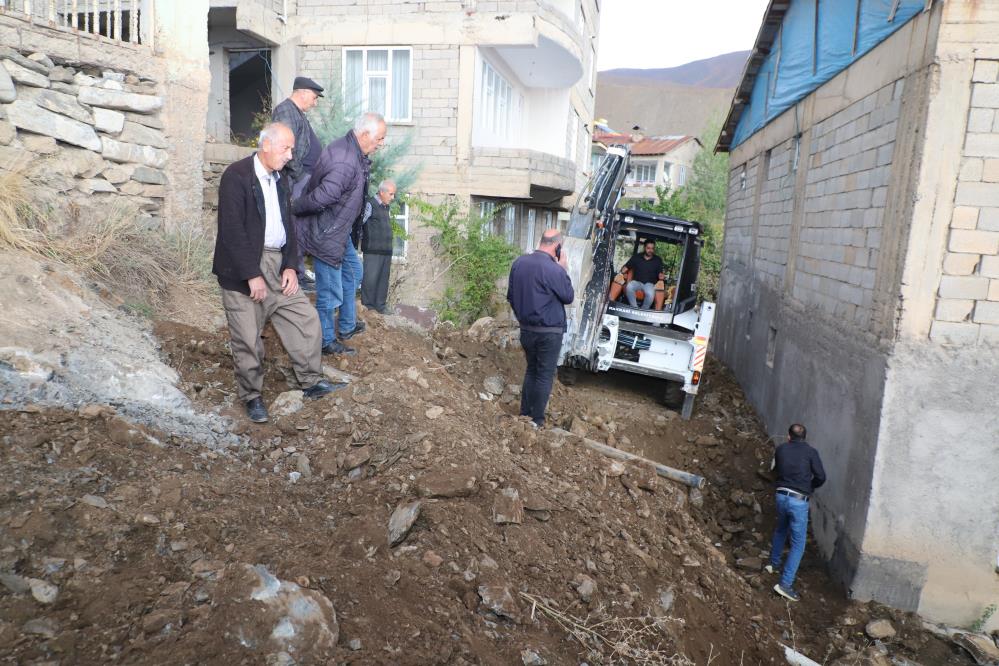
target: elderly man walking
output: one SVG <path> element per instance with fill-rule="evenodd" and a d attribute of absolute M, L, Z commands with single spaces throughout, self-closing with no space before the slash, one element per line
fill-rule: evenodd
<path fill-rule="evenodd" d="M 387 313 L 387 298 L 394 241 L 390 210 L 396 195 L 396 184 L 391 180 L 384 180 L 379 185 L 376 195 L 370 198 L 365 207 L 362 242 L 363 262 L 363 280 L 361 290 L 361 299 L 364 306 L 383 314 Z"/>
<path fill-rule="evenodd" d="M 572 284 L 567 272 L 567 259 L 561 252 L 562 236 L 558 229 L 548 229 L 542 236 L 538 249 L 531 254 L 521 256 L 514 261 L 510 270 L 507 298 L 521 327 L 520 339 L 526 358 L 526 369 L 522 389 L 520 415 L 529 417 L 538 428 L 544 424 L 546 407 L 550 396 L 563 336 L 566 329 L 565 305 L 572 303 L 574 296 Z"/>
<path fill-rule="evenodd" d="M 295 77 L 291 95 L 275 107 L 272 114 L 272 120 L 288 126 L 294 134 L 295 142 L 291 158 L 285 166 L 283 171 L 290 179 L 292 200 L 297 199 L 305 191 L 322 150 L 321 143 L 305 114 L 316 106 L 319 97 L 323 97 L 324 88 L 308 77 Z M 306 274 L 303 254 L 297 266 L 299 279 L 303 288 L 312 289 L 315 282 Z M 303 245 L 303 226 L 301 220 L 296 220 L 295 226 L 296 238 L 300 249 Z"/>
<path fill-rule="evenodd" d="M 222 299 L 228 323 L 239 398 L 245 405 L 249 418 L 255 422 L 267 422 L 268 415 L 261 396 L 264 372 L 262 365 L 265 350 L 260 335 L 268 319 L 272 323 L 291 361 L 296 380 L 307 398 L 317 398 L 344 386 L 331 384 L 322 376 L 320 345 L 321 332 L 318 318 L 308 299 L 299 289 L 295 267 L 299 252 L 291 224 L 290 193 L 286 179 L 281 178 L 280 171 L 291 158 L 294 140 L 291 130 L 283 124 L 271 123 L 261 130 L 256 154 L 230 164 L 222 176 L 219 191 L 218 228 L 213 267 L 222 290 Z"/>
<path fill-rule="evenodd" d="M 781 569 L 781 561 L 786 542 L 790 539 L 790 548 L 779 580 L 773 590 L 790 601 L 800 601 L 800 595 L 794 590 L 793 585 L 805 548 L 809 515 L 809 503 L 814 490 L 826 483 L 826 475 L 818 452 L 806 442 L 806 426 L 795 423 L 789 427 L 788 440 L 776 448 L 773 464 L 776 474 L 776 498 L 777 520 L 773 535 L 770 562 L 765 568 L 771 575 Z"/>
<path fill-rule="evenodd" d="M 387 125 L 380 114 L 366 113 L 358 118 L 353 129 L 344 136 L 332 142 L 323 150 L 306 192 L 294 202 L 294 213 L 306 217 L 305 248 L 315 259 L 317 299 L 316 306 L 322 327 L 322 350 L 324 354 L 353 354 L 357 352 L 337 339 L 337 324 L 334 318 L 335 309 L 340 308 L 339 327 L 342 335 L 356 333 L 356 282 L 360 277 L 360 264 L 350 238 L 354 223 L 362 213 L 367 194 L 371 155 L 384 143 Z M 357 265 L 356 270 L 352 265 L 351 254 Z M 349 283 L 344 274 L 344 269 L 348 273 Z"/>

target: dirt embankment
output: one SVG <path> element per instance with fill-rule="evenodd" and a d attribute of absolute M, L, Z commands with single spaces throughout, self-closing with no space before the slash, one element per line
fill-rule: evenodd
<path fill-rule="evenodd" d="M 755 474 L 766 438 L 733 384 L 714 367 L 695 421 L 681 423 L 629 384 L 557 385 L 552 406 L 556 423 L 707 476 L 712 483 L 702 497 L 657 477 L 646 467 L 616 464 L 579 446 L 575 437 L 535 431 L 515 414 L 521 361 L 503 328 L 422 336 L 369 317 L 370 330 L 356 341 L 360 354 L 337 367 L 354 378 L 347 388 L 317 402 L 283 394 L 268 425 L 252 425 L 237 402 L 225 335 L 165 322 L 156 327 L 166 361 L 180 374 L 180 387 L 198 409 L 218 409 L 242 444 L 215 452 L 181 437 L 133 426 L 110 410 L 89 405 L 73 412 L 24 404 L 19 411 L 0 411 L 0 653 L 14 663 L 319 663 L 410 664 L 710 664 L 783 663 L 778 643 L 794 644 L 818 660 L 868 646 L 855 635 L 881 609 L 848 605 L 817 578 L 817 564 L 806 563 L 803 590 L 815 601 L 804 613 L 774 598 L 753 559 L 764 546 L 770 508 L 764 480 Z M 272 334 L 267 340 L 265 399 L 270 403 L 287 390 L 288 362 Z M 932 647 L 910 618 L 896 616 L 893 651 L 918 656 Z"/>

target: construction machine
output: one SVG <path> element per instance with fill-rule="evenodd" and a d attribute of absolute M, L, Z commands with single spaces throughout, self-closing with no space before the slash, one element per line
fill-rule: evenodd
<path fill-rule="evenodd" d="M 562 252 L 567 254 L 570 276 L 577 293 L 574 303 L 567 307 L 567 327 L 558 363 L 564 376 L 580 370 L 603 372 L 612 369 L 664 379 L 662 399 L 669 405 L 681 405 L 682 418 L 691 418 L 711 333 L 715 303 L 697 300 L 697 284 L 704 230 L 699 223 L 635 209 L 620 210 L 630 159 L 630 149 L 626 146 L 611 146 L 574 207 L 564 238 Z M 657 254 L 665 260 L 665 278 L 657 283 L 651 308 L 632 307 L 624 297 L 624 286 L 629 276 L 621 267 L 649 240 L 657 242 Z"/>

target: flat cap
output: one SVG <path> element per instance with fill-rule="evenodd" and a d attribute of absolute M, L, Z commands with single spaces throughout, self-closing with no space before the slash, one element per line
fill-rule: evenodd
<path fill-rule="evenodd" d="M 324 88 L 308 77 L 299 76 L 294 79 L 293 90 L 306 89 L 314 91 L 319 97 L 323 97 Z"/>

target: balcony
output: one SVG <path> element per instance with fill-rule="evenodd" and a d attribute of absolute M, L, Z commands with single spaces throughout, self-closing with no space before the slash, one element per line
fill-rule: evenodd
<path fill-rule="evenodd" d="M 575 190 L 576 164 L 570 160 L 543 152 L 524 148 L 496 148 L 482 147 L 472 149 L 469 167 L 471 182 L 476 183 L 474 195 L 502 198 L 528 199 L 542 205 L 552 205 Z"/>

